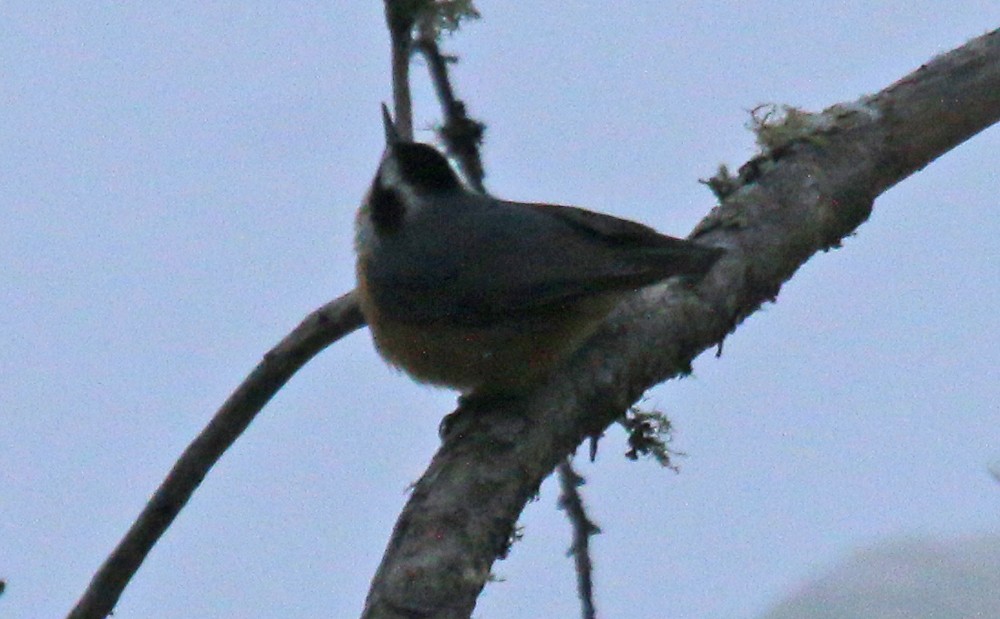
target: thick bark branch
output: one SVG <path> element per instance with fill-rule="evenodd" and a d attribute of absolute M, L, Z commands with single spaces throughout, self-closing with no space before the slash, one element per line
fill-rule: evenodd
<path fill-rule="evenodd" d="M 798 118 L 806 124 L 746 168 L 741 185 L 697 227 L 693 237 L 730 250 L 708 277 L 693 290 L 676 281 L 647 289 L 617 310 L 594 339 L 543 387 L 519 400 L 459 420 L 414 491 L 398 521 L 370 591 L 363 618 L 469 618 L 494 561 L 505 554 L 516 519 L 544 478 L 587 436 L 597 434 L 617 418 L 650 387 L 686 371 L 696 354 L 720 342 L 740 321 L 776 295 L 781 286 L 812 254 L 835 246 L 869 216 L 874 198 L 951 148 L 1000 119 L 1000 35 L 995 31 L 935 60 L 875 96 Z"/>

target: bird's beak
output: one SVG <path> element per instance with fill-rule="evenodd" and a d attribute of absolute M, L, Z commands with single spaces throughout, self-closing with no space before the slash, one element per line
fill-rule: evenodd
<path fill-rule="evenodd" d="M 386 146 L 391 146 L 400 142 L 400 136 L 384 101 L 381 105 L 386 141 Z"/>

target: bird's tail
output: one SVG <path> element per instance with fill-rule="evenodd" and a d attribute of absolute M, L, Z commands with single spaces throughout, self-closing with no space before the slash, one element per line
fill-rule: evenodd
<path fill-rule="evenodd" d="M 646 253 L 651 267 L 660 273 L 661 278 L 677 276 L 687 276 L 699 279 L 709 271 L 725 252 L 722 248 L 709 246 L 686 240 L 668 237 L 664 237 L 658 247 L 649 249 Z"/>

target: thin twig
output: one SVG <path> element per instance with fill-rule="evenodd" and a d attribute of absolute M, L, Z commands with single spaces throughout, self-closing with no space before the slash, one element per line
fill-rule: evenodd
<path fill-rule="evenodd" d="M 468 117 L 464 102 L 456 98 L 450 80 L 447 66 L 448 60 L 441 53 L 433 30 L 425 18 L 420 26 L 420 34 L 415 43 L 415 49 L 421 53 L 427 62 L 428 70 L 441 106 L 444 122 L 439 131 L 441 137 L 448 152 L 458 163 L 463 175 L 472 189 L 480 193 L 487 193 L 483 182 L 485 175 L 479 150 L 484 132 L 484 125 L 474 119 Z"/>
<path fill-rule="evenodd" d="M 200 434 L 190 443 L 127 533 L 96 573 L 85 592 L 67 619 L 103 619 L 111 613 L 125 587 L 155 544 L 175 518 L 212 467 L 248 426 L 256 415 L 297 370 L 327 346 L 364 325 L 364 321 L 352 291 L 332 301 L 310 314 L 289 334 L 265 355 L 259 364 L 227 400 Z"/>
<path fill-rule="evenodd" d="M 574 557 L 576 567 L 578 596 L 580 598 L 582 619 L 596 619 L 596 613 L 593 597 L 592 563 L 589 546 L 590 537 L 601 532 L 599 527 L 589 519 L 579 489 L 585 482 L 584 478 L 577 473 L 572 466 L 568 458 L 558 465 L 561 493 L 558 504 L 567 514 L 573 529 L 573 541 L 568 553 Z"/>
<path fill-rule="evenodd" d="M 402 139 L 406 141 L 413 141 L 413 125 L 412 102 L 409 80 L 409 70 L 413 39 L 412 34 L 415 21 L 412 3 L 396 0 L 384 0 L 386 20 L 391 39 L 391 61 L 394 115 L 396 128 Z"/>

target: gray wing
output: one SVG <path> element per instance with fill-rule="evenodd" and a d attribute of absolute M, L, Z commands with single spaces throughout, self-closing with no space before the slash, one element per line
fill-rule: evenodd
<path fill-rule="evenodd" d="M 578 299 L 603 293 L 632 290 L 675 275 L 701 275 L 709 269 L 723 251 L 661 234 L 641 224 L 573 207 L 505 202 L 500 204 L 483 202 L 478 208 L 439 208 L 406 231 L 407 238 L 397 239 L 399 243 L 372 273 L 386 279 L 377 288 L 388 292 L 378 302 L 397 319 L 416 324 L 444 322 L 456 325 L 483 325 L 556 311 Z"/>

